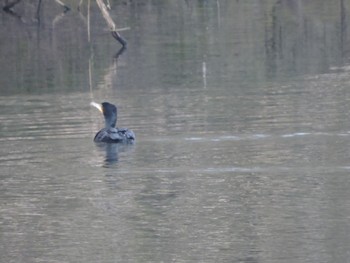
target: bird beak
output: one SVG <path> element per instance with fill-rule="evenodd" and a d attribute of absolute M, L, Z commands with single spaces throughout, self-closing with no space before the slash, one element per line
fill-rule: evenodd
<path fill-rule="evenodd" d="M 103 110 L 102 105 L 95 102 L 91 102 L 90 105 L 96 107 L 102 114 L 103 112 Z"/>

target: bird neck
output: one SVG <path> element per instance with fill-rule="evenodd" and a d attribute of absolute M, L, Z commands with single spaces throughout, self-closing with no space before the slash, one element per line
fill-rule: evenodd
<path fill-rule="evenodd" d="M 116 124 L 116 119 L 108 118 L 110 119 L 105 119 L 105 128 L 115 128 Z"/>

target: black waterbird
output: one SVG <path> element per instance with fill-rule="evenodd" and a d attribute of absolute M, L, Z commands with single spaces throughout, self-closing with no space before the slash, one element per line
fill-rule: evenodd
<path fill-rule="evenodd" d="M 96 134 L 94 138 L 94 142 L 116 143 L 133 144 L 135 141 L 135 135 L 133 131 L 126 128 L 116 128 L 117 116 L 117 107 L 109 102 L 104 102 L 100 104 L 93 102 L 89 104 L 96 107 L 99 111 L 103 113 L 105 121 L 105 127 Z"/>

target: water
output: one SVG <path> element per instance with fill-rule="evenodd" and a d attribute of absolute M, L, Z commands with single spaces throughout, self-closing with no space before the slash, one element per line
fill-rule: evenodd
<path fill-rule="evenodd" d="M 119 27 L 129 26 L 131 30 L 121 32 L 129 42 L 129 48 L 116 58 L 119 46 L 108 32 L 96 6 L 91 4 L 91 45 L 87 44 L 86 5 L 79 14 L 75 2 L 71 1 L 72 10 L 64 15 L 58 5 L 44 2 L 39 23 L 35 20 L 36 8 L 34 0 L 16 5 L 17 17 L 0 12 L 1 56 L 0 87 L 0 256 L 1 262 L 348 262 L 349 254 L 350 178 L 349 72 L 348 55 L 348 2 L 330 3 L 291 1 L 268 1 L 264 4 L 252 1 L 112 1 L 112 14 Z M 92 101 L 111 101 L 119 106 L 118 126 L 134 129 L 138 142 L 131 146 L 99 146 L 92 143 L 93 136 L 103 125 L 102 115 L 88 104 Z"/>

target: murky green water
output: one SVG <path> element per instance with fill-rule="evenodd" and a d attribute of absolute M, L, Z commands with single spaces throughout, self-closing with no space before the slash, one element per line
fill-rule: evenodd
<path fill-rule="evenodd" d="M 36 1 L 22 2 L 14 8 L 15 16 L 0 11 L 0 262 L 347 262 L 349 258 L 350 176 L 350 109 L 349 26 L 350 1 L 306 1 L 178 1 L 112 1 L 111 13 L 119 27 L 131 27 L 121 32 L 128 41 L 128 49 L 116 58 L 120 46 L 110 35 L 94 1 L 91 7 L 91 45 L 87 41 L 87 5 L 83 6 L 80 14 L 76 9 L 77 1 L 67 2 L 73 9 L 63 16 L 61 8 L 54 3 L 44 1 L 40 11 L 40 22 L 36 20 Z M 100 113 L 88 105 L 92 101 L 111 101 L 119 106 L 118 126 L 133 128 L 138 142 L 132 146 L 109 145 L 101 148 L 92 142 L 94 135 L 104 125 Z"/>

